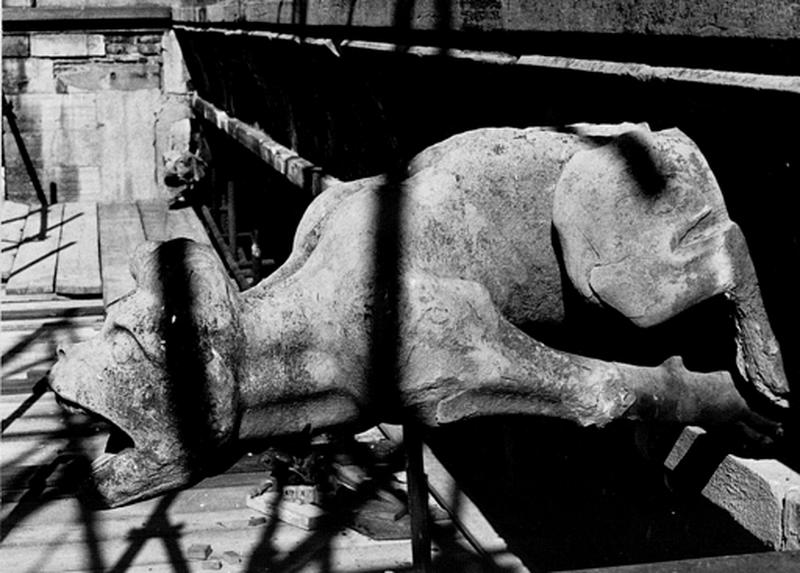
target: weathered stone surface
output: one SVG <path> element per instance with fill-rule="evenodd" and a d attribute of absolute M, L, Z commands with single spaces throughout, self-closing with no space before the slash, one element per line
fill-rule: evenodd
<path fill-rule="evenodd" d="M 180 46 L 176 38 L 174 31 L 170 31 L 164 34 L 162 45 L 163 49 L 162 55 L 163 61 L 162 68 L 163 88 L 164 92 L 170 94 L 185 94 L 188 92 L 187 87 L 189 76 Z"/>
<path fill-rule="evenodd" d="M 486 128 L 455 136 L 418 154 L 399 182 L 382 176 L 333 185 L 310 205 L 298 227 L 293 252 L 284 265 L 257 286 L 239 295 L 209 248 L 184 240 L 142 246 L 131 263 L 138 289 L 108 309 L 107 326 L 99 336 L 67 353 L 51 372 L 51 385 L 60 396 L 102 415 L 131 437 L 134 445 L 94 464 L 95 486 L 104 504 L 128 503 L 190 482 L 216 465 L 232 441 L 353 424 L 370 424 L 412 416 L 431 427 L 477 416 L 523 414 L 561 418 L 582 425 L 601 425 L 621 417 L 689 423 L 750 421 L 751 413 L 727 371 L 691 372 L 677 356 L 658 366 L 639 366 L 558 351 L 525 334 L 544 327 L 574 334 L 575 322 L 566 320 L 565 289 L 576 288 L 586 299 L 576 312 L 589 312 L 601 333 L 604 321 L 624 318 L 643 326 L 665 321 L 685 308 L 717 295 L 730 295 L 734 314 L 759 324 L 756 345 L 752 327 L 738 330 L 744 361 L 772 332 L 757 310 L 763 306 L 746 250 L 738 227 L 729 220 L 712 174 L 693 143 L 677 130 L 652 133 L 644 126 L 623 125 L 612 127 L 574 126 L 564 130 Z M 757 389 L 780 405 L 786 401 L 786 382 L 777 348 L 741 375 L 769 371 L 781 376 Z M 644 270 L 609 274 L 596 293 L 590 272 L 609 254 Z M 569 207 L 579 199 L 592 206 L 602 225 Z M 643 313 L 628 313 L 621 293 L 632 293 Z M 766 538 L 775 538 L 769 524 L 759 524 Z M 581 286 L 589 269 L 589 289 Z"/>
<path fill-rule="evenodd" d="M 26 34 L 3 34 L 2 39 L 2 52 L 3 58 L 14 58 L 18 57 L 22 58 L 30 56 L 29 41 L 29 36 Z"/>
<path fill-rule="evenodd" d="M 177 97 L 167 101 L 157 87 L 149 89 L 83 91 L 78 89 L 65 93 L 27 93 L 10 96 L 23 137 L 33 160 L 41 169 L 40 176 L 55 177 L 44 181 L 55 181 L 68 196 L 88 200 L 119 201 L 158 198 L 160 191 L 155 175 L 160 166 L 160 155 L 156 163 L 158 138 L 155 122 L 162 117 L 179 118 L 188 116 L 188 102 Z M 7 140 L 8 164 L 22 166 L 13 141 Z"/>
<path fill-rule="evenodd" d="M 6 94 L 29 93 L 55 93 L 56 87 L 53 69 L 53 61 L 48 59 L 30 58 L 14 58 L 4 55 L 2 62 L 3 68 L 3 90 Z"/>
<path fill-rule="evenodd" d="M 702 494 L 716 505 L 724 509 L 747 530 L 773 548 L 778 549 L 783 547 L 784 500 L 789 488 L 800 486 L 800 476 L 776 460 L 757 460 L 741 458 L 728 455 L 720 464 L 707 484 L 702 490 Z"/>
<path fill-rule="evenodd" d="M 488 30 L 668 35 L 674 36 L 796 38 L 800 29 L 796 5 L 790 0 L 772 0 L 765 2 L 754 0 L 702 0 L 692 3 L 691 8 L 666 0 L 642 0 L 633 5 L 628 0 L 579 0 L 567 3 L 520 0 L 464 0 L 449 4 L 446 12 L 436 0 L 420 0 L 408 6 L 397 0 L 388 3 L 383 0 L 365 0 L 352 5 L 336 0 L 319 0 L 309 3 L 303 12 L 288 10 L 280 0 L 248 0 L 244 2 L 224 0 L 208 6 L 196 8 L 194 13 L 183 11 L 178 14 L 184 19 L 233 22 L 244 19 L 275 24 L 292 22 L 301 17 L 306 25 L 362 26 L 370 28 L 404 26 L 417 30 L 439 29 L 443 26 L 457 30 Z"/>
<path fill-rule="evenodd" d="M 105 56 L 105 45 L 104 36 L 100 34 L 65 33 L 55 34 L 49 34 L 37 33 L 30 36 L 30 55 L 36 57 L 80 57 Z"/>
<path fill-rule="evenodd" d="M 700 493 L 713 504 L 729 513 L 734 520 L 755 537 L 771 548 L 778 549 L 797 549 L 800 530 L 800 475 L 779 461 L 773 459 L 757 460 L 727 454 L 700 486 Z M 684 429 L 663 464 L 671 471 L 682 471 L 682 462 L 691 454 L 693 446 L 707 433 L 702 428 L 690 426 Z M 693 481 L 701 476 L 687 475 L 688 480 Z M 698 468 L 687 468 L 685 472 L 696 472 Z"/>
<path fill-rule="evenodd" d="M 101 149 L 100 166 L 104 200 L 110 202 L 118 202 L 159 197 L 159 192 L 155 179 L 156 165 L 153 114 L 161 100 L 160 90 L 154 88 L 130 91 L 105 91 L 97 92 L 97 115 L 104 128 L 97 134 Z M 153 118 L 143 122 L 142 118 Z"/>
<path fill-rule="evenodd" d="M 783 528 L 784 539 L 783 548 L 789 550 L 796 550 L 800 549 L 800 486 L 793 486 L 788 490 L 784 499 Z"/>
<path fill-rule="evenodd" d="M 112 90 L 128 91 L 158 88 L 160 84 L 160 66 L 156 63 L 132 62 L 128 63 L 112 62 L 87 62 L 79 63 L 60 64 L 57 68 L 56 74 L 62 93 L 77 91 L 89 91 Z"/>

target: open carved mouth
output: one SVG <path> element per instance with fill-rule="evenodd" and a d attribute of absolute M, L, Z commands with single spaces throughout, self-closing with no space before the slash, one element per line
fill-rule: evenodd
<path fill-rule="evenodd" d="M 107 463 L 116 455 L 128 449 L 132 449 L 136 446 L 133 438 L 124 430 L 104 416 L 82 405 L 65 398 L 54 391 L 56 397 L 56 401 L 62 409 L 71 414 L 78 414 L 100 422 L 107 428 L 109 434 L 104 451 L 92 461 L 92 470 L 95 471 L 99 468 Z"/>

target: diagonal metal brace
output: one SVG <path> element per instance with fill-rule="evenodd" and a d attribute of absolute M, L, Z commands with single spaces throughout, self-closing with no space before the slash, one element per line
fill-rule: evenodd
<path fill-rule="evenodd" d="M 4 118 L 5 116 L 17 146 L 22 159 L 32 183 L 41 206 L 40 231 L 39 229 L 38 240 L 45 240 L 47 230 L 48 206 L 47 199 L 37 174 L 18 127 L 12 105 L 3 94 L 2 110 Z"/>

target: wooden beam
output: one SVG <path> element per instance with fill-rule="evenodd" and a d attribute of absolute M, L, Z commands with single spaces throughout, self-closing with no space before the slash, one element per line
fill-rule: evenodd
<path fill-rule="evenodd" d="M 128 31 L 139 30 L 167 30 L 172 24 L 172 9 L 164 6 L 139 6 L 137 7 L 84 7 L 80 8 L 60 7 L 13 7 L 3 8 L 3 32 L 54 31 L 62 32 L 68 30 L 124 30 Z"/>
<path fill-rule="evenodd" d="M 53 293 L 57 261 L 60 249 L 73 248 L 73 244 L 60 245 L 62 227 L 63 205 L 57 204 L 47 208 L 47 218 L 49 226 L 44 240 L 38 240 L 42 213 L 42 208 L 32 211 L 27 217 L 22 241 L 9 276 L 6 291 L 10 294 L 38 294 Z"/>
<path fill-rule="evenodd" d="M 132 203 L 122 203 L 120 204 L 98 204 L 101 270 L 103 285 L 103 300 L 106 307 L 120 298 L 135 288 L 135 282 L 129 271 L 130 258 L 137 246 L 146 240 L 140 216 L 136 204 Z"/>
<path fill-rule="evenodd" d="M 316 196 L 330 186 L 339 183 L 338 179 L 324 174 L 322 169 L 300 156 L 293 150 L 278 143 L 263 131 L 232 116 L 196 94 L 192 98 L 192 107 L 197 117 L 203 119 L 252 152 L 266 164 L 293 184 Z"/>
<path fill-rule="evenodd" d="M 100 271 L 97 220 L 97 204 L 92 201 L 82 203 L 64 203 L 62 243 L 73 245 L 60 253 L 56 277 L 56 293 L 66 295 L 99 295 L 103 292 Z"/>
<path fill-rule="evenodd" d="M 773 92 L 800 94 L 800 76 L 756 73 L 687 67 L 649 65 L 649 64 L 533 54 L 521 55 L 495 50 L 472 50 L 420 45 L 404 45 L 388 42 L 356 40 L 344 40 L 338 43 L 328 38 L 319 38 L 267 31 L 218 28 L 206 26 L 200 28 L 184 24 L 175 27 L 188 31 L 199 31 L 230 36 L 240 35 L 258 37 L 276 41 L 315 45 L 331 51 L 338 56 L 346 56 L 348 51 L 362 51 L 401 54 L 408 56 L 446 58 L 454 60 L 464 60 L 493 65 L 511 65 L 631 78 L 643 81 L 655 81 L 699 84 Z"/>

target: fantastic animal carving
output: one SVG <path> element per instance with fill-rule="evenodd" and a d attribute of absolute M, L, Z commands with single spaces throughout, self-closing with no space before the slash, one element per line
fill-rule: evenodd
<path fill-rule="evenodd" d="M 754 271 L 741 230 L 729 219 L 716 181 L 697 146 L 678 129 L 651 133 L 646 126 L 574 126 L 568 129 L 483 129 L 458 135 L 420 152 L 400 178 L 375 177 L 343 183 L 327 190 L 310 205 L 298 228 L 291 256 L 273 275 L 243 294 L 235 291 L 211 249 L 184 239 L 142 246 L 132 260 L 137 289 L 110 307 L 101 334 L 64 354 L 51 372 L 51 386 L 62 399 L 105 417 L 132 438 L 132 446 L 102 457 L 93 464 L 94 485 L 103 502 L 114 507 L 187 484 L 213 469 L 213 463 L 234 441 L 343 425 L 397 420 L 407 415 L 430 427 L 476 416 L 523 414 L 556 417 L 584 425 L 601 425 L 621 417 L 686 422 L 717 422 L 738 419 L 750 411 L 733 383 L 740 377 L 779 408 L 787 405 L 788 389 L 780 352 L 765 313 Z M 602 339 L 603 317 L 624 320 L 642 328 L 661 323 L 717 295 L 729 299 L 736 348 L 730 371 L 691 372 L 677 356 L 653 367 L 592 358 L 592 338 L 579 355 L 558 346 L 576 333 L 570 313 L 591 315 Z"/>

